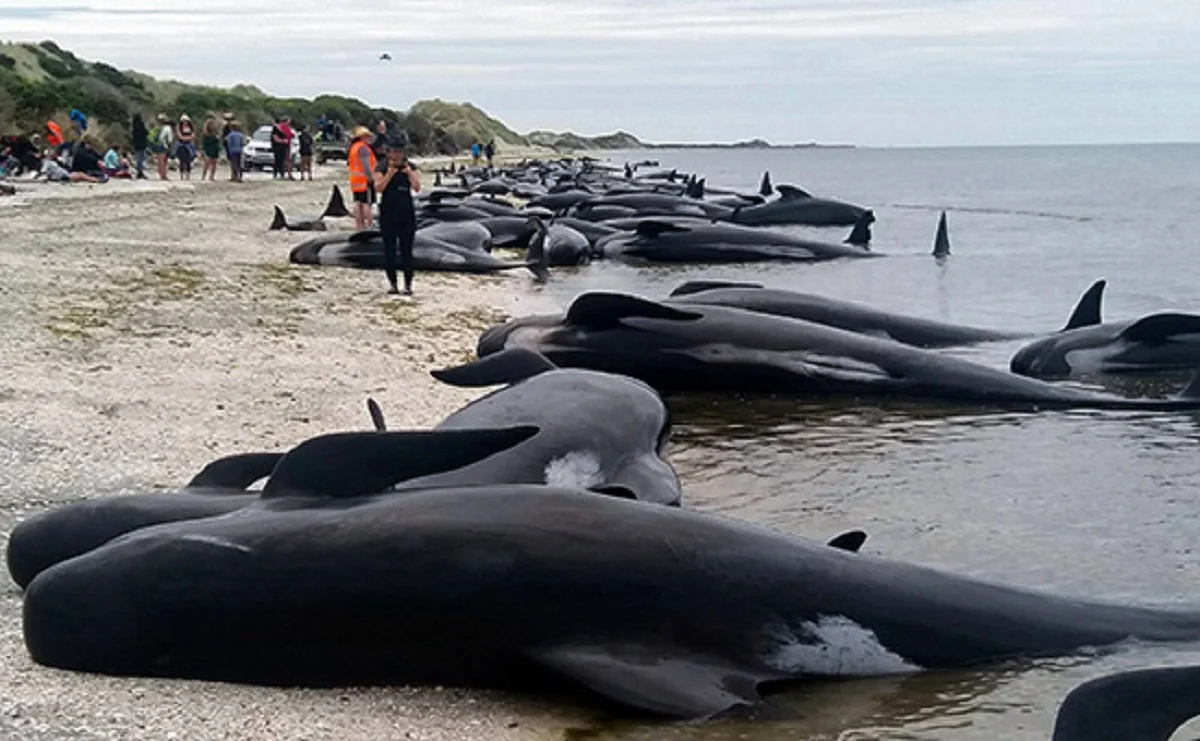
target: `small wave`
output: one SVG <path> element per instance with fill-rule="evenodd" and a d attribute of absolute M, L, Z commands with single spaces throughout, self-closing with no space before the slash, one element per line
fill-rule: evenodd
<path fill-rule="evenodd" d="M 1015 215 L 1080 222 L 1087 222 L 1094 221 L 1093 217 L 1032 210 L 974 207 L 913 204 L 889 204 L 891 208 L 918 210 L 977 213 L 1008 215 Z"/>

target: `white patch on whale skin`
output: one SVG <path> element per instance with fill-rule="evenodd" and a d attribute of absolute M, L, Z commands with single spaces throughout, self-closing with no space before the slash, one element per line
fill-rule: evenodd
<path fill-rule="evenodd" d="M 827 676 L 867 676 L 917 673 L 921 668 L 883 646 L 872 631 L 843 616 L 819 616 L 815 622 L 804 622 L 799 627 L 799 634 L 787 625 L 776 625 L 769 629 L 766 637 L 771 645 L 770 652 L 765 658 L 768 665 L 792 675 L 805 674 Z"/>
<path fill-rule="evenodd" d="M 1102 373 L 1106 370 L 1112 370 L 1115 366 L 1110 363 L 1110 358 L 1117 355 L 1122 348 L 1113 349 L 1109 346 L 1098 348 L 1091 348 L 1069 351 L 1064 355 L 1064 359 L 1072 373 L 1087 375 Z"/>
<path fill-rule="evenodd" d="M 570 488 L 585 489 L 602 483 L 599 459 L 593 454 L 586 451 L 572 451 L 549 462 L 545 469 L 545 483 L 550 486 Z"/>
<path fill-rule="evenodd" d="M 249 553 L 253 550 L 250 547 L 219 537 L 200 534 L 185 534 L 179 539 L 188 541 L 197 542 L 225 549 L 230 549 L 239 551 L 245 553 Z"/>

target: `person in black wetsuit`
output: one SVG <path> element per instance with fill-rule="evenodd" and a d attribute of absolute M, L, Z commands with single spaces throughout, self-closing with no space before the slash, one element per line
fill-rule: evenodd
<path fill-rule="evenodd" d="M 412 193 L 421 191 L 420 175 L 407 159 L 404 142 L 393 139 L 388 141 L 386 149 L 386 170 L 375 175 L 375 190 L 380 194 L 379 219 L 384 248 L 385 270 L 392 295 L 398 293 L 396 268 L 398 250 L 400 266 L 404 276 L 404 295 L 412 295 L 413 265 L 413 247 L 416 229 L 416 219 Z"/>

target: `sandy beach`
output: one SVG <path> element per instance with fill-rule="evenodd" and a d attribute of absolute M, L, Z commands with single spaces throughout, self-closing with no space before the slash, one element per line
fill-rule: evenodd
<path fill-rule="evenodd" d="M 393 428 L 429 426 L 481 392 L 441 386 L 427 372 L 471 358 L 479 331 L 505 315 L 544 307 L 526 273 L 487 277 L 417 274 L 415 299 L 387 296 L 382 273 L 288 265 L 287 250 L 306 235 L 266 231 L 274 202 L 291 214 L 318 213 L 344 170 L 330 164 L 314 183 L 276 182 L 257 174 L 246 183 L 116 182 L 104 185 L 22 184 L 22 193 L 0 202 L 0 308 L 5 318 L 0 375 L 0 530 L 6 538 L 16 522 L 52 506 L 86 497 L 181 486 L 210 459 L 236 452 L 285 449 L 314 434 L 370 427 L 364 399 L 375 396 Z M 30 662 L 21 633 L 21 592 L 8 581 L 0 608 L 0 736 L 24 739 L 550 739 L 587 721 L 556 705 L 525 697 L 434 688 L 382 688 L 315 691 L 84 675 L 46 669 Z M 344 218 L 330 228 L 351 228 Z"/>

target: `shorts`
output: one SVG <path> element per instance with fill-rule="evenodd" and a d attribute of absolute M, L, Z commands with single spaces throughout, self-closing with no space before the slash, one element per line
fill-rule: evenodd
<path fill-rule="evenodd" d="M 365 191 L 357 192 L 352 192 L 353 201 L 357 203 L 370 204 L 374 203 L 373 193 L 370 189 Z"/>

